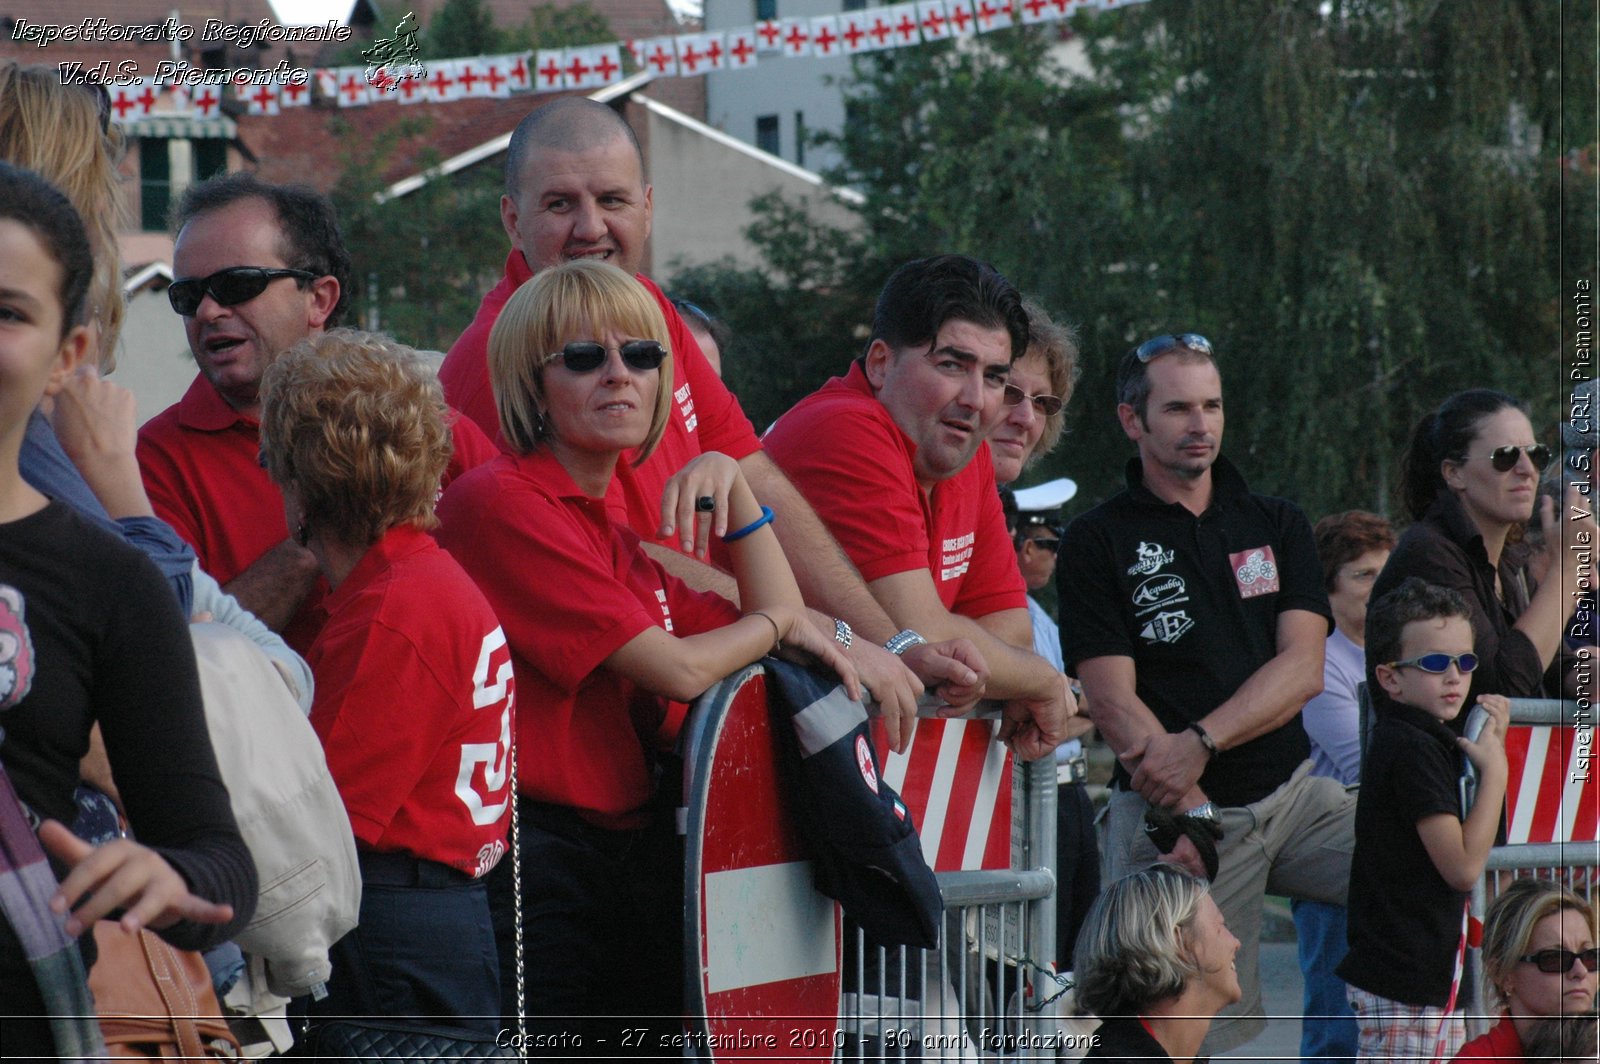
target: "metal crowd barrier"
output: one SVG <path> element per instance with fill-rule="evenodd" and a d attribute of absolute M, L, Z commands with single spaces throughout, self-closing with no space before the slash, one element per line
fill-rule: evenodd
<path fill-rule="evenodd" d="M 1549 699 L 1509 699 L 1512 729 L 1506 740 L 1510 771 L 1507 789 L 1506 844 L 1493 847 L 1485 871 L 1472 893 L 1470 916 L 1480 926 L 1489 905 L 1504 887 L 1516 878 L 1533 877 L 1560 880 L 1594 905 L 1600 892 L 1596 882 L 1600 859 L 1600 790 L 1591 761 L 1595 720 L 1592 706 L 1580 702 Z M 1468 972 L 1475 975 L 1464 980 L 1469 1036 L 1476 1036 L 1491 1026 L 1497 1017 L 1484 1015 L 1488 989 L 1483 980 L 1480 950 L 1475 945 L 1468 950 Z"/>
<path fill-rule="evenodd" d="M 939 947 L 928 951 L 875 947 L 811 886 L 809 862 L 779 784 L 776 740 L 767 710 L 764 673 L 756 664 L 721 682 L 699 699 L 685 727 L 685 947 L 689 1054 L 709 1059 L 936 1060 L 1055 1056 L 1064 1038 L 1053 1015 L 1061 984 L 1054 976 L 1056 778 L 1052 761 L 1015 766 L 1009 810 L 1011 867 L 944 869 L 933 859 L 946 911 Z M 983 787 L 935 789 L 933 814 L 943 826 L 987 823 L 982 811 L 965 807 L 994 796 L 992 758 Z M 955 753 L 937 749 L 926 755 L 939 763 L 930 779 L 949 781 Z M 917 786 L 899 791 L 922 827 Z M 942 731 L 929 720 L 918 727 L 931 746 Z M 970 864 L 982 845 L 953 846 Z M 974 720 L 967 727 L 993 728 L 993 721 Z"/>

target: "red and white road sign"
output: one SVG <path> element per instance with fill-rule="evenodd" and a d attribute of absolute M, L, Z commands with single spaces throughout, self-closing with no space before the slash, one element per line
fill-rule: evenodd
<path fill-rule="evenodd" d="M 1010 832 L 1012 793 L 1011 761 L 1008 749 L 994 738 L 1000 723 L 994 720 L 920 719 L 906 754 L 889 753 L 881 728 L 873 726 L 885 781 L 896 790 L 914 817 L 926 861 L 935 872 L 1008 868 L 1010 864 Z"/>

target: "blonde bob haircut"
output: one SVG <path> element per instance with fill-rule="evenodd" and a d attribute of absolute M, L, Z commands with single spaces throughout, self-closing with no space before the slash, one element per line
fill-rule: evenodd
<path fill-rule="evenodd" d="M 1200 970 L 1183 935 L 1196 916 L 1201 898 L 1210 891 L 1206 882 L 1169 864 L 1156 864 L 1112 882 L 1098 896 L 1085 916 L 1074 953 L 1078 1005 L 1101 1017 L 1137 1015 L 1157 1003 L 1178 997 Z"/>
<path fill-rule="evenodd" d="M 1542 919 L 1566 910 L 1575 911 L 1583 917 L 1592 939 L 1597 935 L 1597 916 L 1593 907 L 1562 883 L 1546 879 L 1517 878 L 1507 885 L 1490 904 L 1484 924 L 1481 953 L 1486 981 L 1492 989 L 1502 1009 L 1509 1005 L 1502 982 L 1519 963 L 1519 958 L 1528 954 L 1535 927 Z"/>
<path fill-rule="evenodd" d="M 1030 300 L 1024 300 L 1023 308 L 1028 318 L 1030 340 L 1023 357 L 1038 355 L 1044 360 L 1051 393 L 1062 399 L 1062 410 L 1046 419 L 1045 428 L 1029 460 L 1029 466 L 1049 452 L 1059 443 L 1065 429 L 1066 411 L 1081 372 L 1079 364 L 1079 339 L 1073 326 L 1055 323 L 1043 308 Z"/>
<path fill-rule="evenodd" d="M 660 367 L 656 401 L 646 439 L 636 451 L 633 464 L 642 465 L 660 441 L 670 415 L 674 365 L 666 322 L 658 303 L 641 283 L 614 265 L 581 258 L 547 268 L 520 286 L 507 302 L 488 338 L 488 368 L 503 435 L 516 453 L 528 454 L 557 433 L 551 422 L 543 377 L 551 355 L 571 340 L 597 339 L 609 328 L 634 338 L 659 341 L 668 352 Z"/>
<path fill-rule="evenodd" d="M 9 60 L 0 60 L 0 159 L 37 173 L 63 192 L 83 219 L 94 261 L 87 299 L 88 320 L 99 328 L 98 368 L 107 374 L 115 367 L 115 354 L 125 310 L 121 284 L 121 265 L 116 235 L 121 226 L 123 209 L 117 165 L 125 145 L 118 127 L 103 122 L 95 86 L 64 85 L 55 67 L 23 66 Z"/>
<path fill-rule="evenodd" d="M 350 329 L 336 329 L 300 341 L 271 364 L 262 377 L 262 452 L 268 473 L 277 485 L 297 491 L 308 526 L 326 537 L 351 546 L 372 546 L 389 528 L 406 523 L 423 530 L 435 526 L 434 503 L 453 447 L 447 408 L 435 372 L 415 351 L 384 336 Z"/>

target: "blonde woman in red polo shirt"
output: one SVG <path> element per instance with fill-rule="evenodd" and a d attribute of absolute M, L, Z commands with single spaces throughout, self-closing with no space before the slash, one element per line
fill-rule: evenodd
<path fill-rule="evenodd" d="M 660 438 L 676 397 L 666 323 L 650 294 L 616 266 L 581 259 L 544 270 L 513 293 L 489 338 L 489 367 L 504 436 L 512 450 L 452 483 L 440 505 L 440 540 L 475 578 L 505 625 L 516 673 L 526 982 L 530 1038 L 588 1051 L 665 1053 L 660 1036 L 676 1031 L 682 1007 L 682 862 L 674 827 L 673 771 L 658 754 L 668 700 L 691 701 L 721 678 L 779 648 L 819 660 L 860 697 L 857 676 L 834 642 L 808 621 L 797 585 L 770 525 L 778 516 L 757 503 L 735 460 L 713 451 L 691 461 L 666 484 L 663 513 L 678 515 L 672 533 L 697 540 L 703 554 L 710 534 L 726 543 L 744 611 L 716 595 L 692 591 L 647 556 L 609 490 L 618 461 L 643 462 Z M 502 909 L 510 905 L 510 886 L 497 876 L 490 893 Z M 503 979 L 511 960 L 502 948 Z M 620 1018 L 572 1022 L 578 1016 Z"/>
<path fill-rule="evenodd" d="M 498 1030 L 498 963 L 484 879 L 504 853 L 510 812 L 510 740 L 513 685 L 505 639 L 493 612 L 468 576 L 430 537 L 434 501 L 452 449 L 446 409 L 436 377 L 413 351 L 370 333 L 336 330 L 302 341 L 274 363 L 263 377 L 263 460 L 282 492 L 289 529 L 315 556 L 329 584 L 328 619 L 307 653 L 316 687 L 311 717 L 353 827 L 364 884 L 358 927 L 334 945 L 328 998 L 311 1005 L 312 1014 L 428 1018 L 491 1036 Z"/>

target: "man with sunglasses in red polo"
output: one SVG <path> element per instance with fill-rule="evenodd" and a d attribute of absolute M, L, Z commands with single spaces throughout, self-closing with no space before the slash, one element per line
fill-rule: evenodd
<path fill-rule="evenodd" d="M 312 554 L 288 535 L 281 495 L 259 464 L 259 382 L 267 366 L 293 344 L 338 324 L 348 306 L 352 268 L 330 200 L 304 186 L 276 186 L 239 172 L 191 186 L 178 206 L 173 283 L 167 290 L 172 307 L 182 318 L 199 373 L 182 399 L 141 427 L 137 455 L 154 511 L 193 546 L 203 568 L 295 649 L 304 654 L 322 623 L 325 587 Z M 447 478 L 497 453 L 477 426 L 458 418 L 453 428 L 455 448 Z"/>
<path fill-rule="evenodd" d="M 1057 574 L 1065 665 L 1082 683 L 1089 714 L 1118 759 L 1100 845 L 1107 882 L 1157 858 L 1159 851 L 1214 880 L 1212 892 L 1241 948 L 1236 961 L 1243 999 L 1220 1014 L 1201 1051 L 1209 1055 L 1232 1049 L 1254 1038 L 1264 1027 L 1257 956 L 1265 893 L 1344 904 L 1353 842 L 1354 797 L 1332 779 L 1311 776 L 1310 748 L 1299 710 L 1322 686 L 1324 648 L 1332 618 L 1309 521 L 1292 502 L 1254 494 L 1220 451 L 1224 423 L 1222 380 L 1207 339 L 1188 333 L 1155 337 L 1124 354 L 1117 371 L 1118 418 L 1139 453 L 1126 467 L 1127 488 L 1067 526 Z"/>

